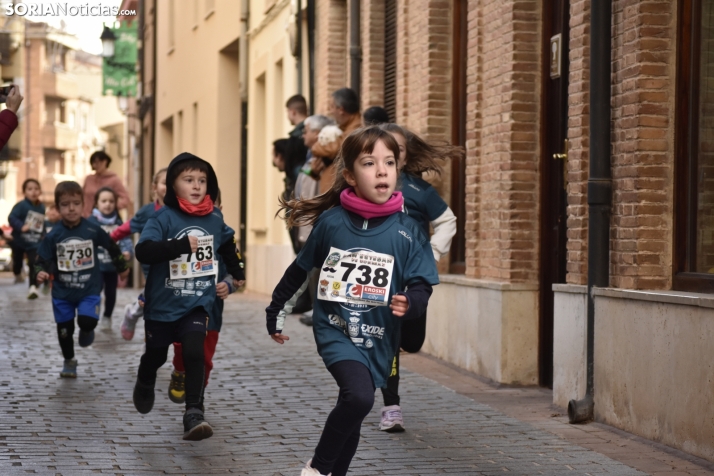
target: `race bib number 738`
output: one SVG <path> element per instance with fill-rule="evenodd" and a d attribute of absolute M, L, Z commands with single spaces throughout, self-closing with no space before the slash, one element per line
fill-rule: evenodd
<path fill-rule="evenodd" d="M 320 273 L 318 296 L 319 299 L 328 301 L 385 306 L 389 304 L 388 300 L 391 284 L 394 258 L 390 255 L 375 252 L 369 250 L 345 251 L 332 247 L 324 263 Z"/>

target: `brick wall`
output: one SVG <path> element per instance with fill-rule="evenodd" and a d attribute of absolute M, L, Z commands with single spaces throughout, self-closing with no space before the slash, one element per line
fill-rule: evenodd
<path fill-rule="evenodd" d="M 589 109 L 590 47 L 590 0 L 572 0 L 570 6 L 570 33 L 568 105 L 568 137 L 570 145 L 568 161 L 567 250 L 567 282 L 573 284 L 587 284 L 587 222 L 588 218 L 587 187 L 589 160 Z"/>
<path fill-rule="evenodd" d="M 478 262 L 478 268 L 467 268 L 467 274 L 481 278 L 512 282 L 537 281 L 538 243 L 538 179 L 537 170 L 539 155 L 540 60 L 541 7 L 538 1 L 483 1 L 479 10 L 482 41 L 477 61 L 481 63 L 482 91 L 480 129 L 476 129 L 479 144 L 477 169 L 478 191 L 478 223 L 466 222 L 470 232 L 477 226 L 477 257 L 468 258 Z"/>
<path fill-rule="evenodd" d="M 317 0 L 315 15 L 316 19 L 315 46 L 316 59 L 315 112 L 321 114 L 327 114 L 330 95 L 336 90 L 347 85 L 348 81 L 348 54 L 347 50 L 348 42 L 348 15 L 347 2 L 343 0 Z"/>
<path fill-rule="evenodd" d="M 470 2 L 468 6 L 468 26 L 466 79 L 467 95 L 466 154 L 466 176 L 465 199 L 466 214 L 465 235 L 465 253 L 467 274 L 474 277 L 480 277 L 480 260 L 477 251 L 479 241 L 480 201 L 480 189 L 479 172 L 481 148 L 481 135 L 478 131 L 482 130 L 483 124 L 482 108 L 483 102 L 483 62 L 480 61 L 484 38 L 482 27 L 482 10 L 480 2 Z"/>
<path fill-rule="evenodd" d="M 675 59 L 676 5 L 668 0 L 656 0 L 645 2 L 634 0 L 618 0 L 613 3 L 613 62 L 612 117 L 614 134 L 612 138 L 613 206 L 611 239 L 611 286 L 629 289 L 670 289 L 672 280 L 672 206 L 674 144 L 673 137 Z"/>
<path fill-rule="evenodd" d="M 385 11 L 384 0 L 364 0 L 361 4 L 361 34 L 360 38 L 362 50 L 361 90 L 361 106 L 363 110 L 371 106 L 382 106 L 384 101 L 384 33 L 385 29 L 384 18 Z"/>

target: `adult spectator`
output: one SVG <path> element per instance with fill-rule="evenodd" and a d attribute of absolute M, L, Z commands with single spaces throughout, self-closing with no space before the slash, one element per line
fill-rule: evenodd
<path fill-rule="evenodd" d="M 298 94 L 289 98 L 286 104 L 287 116 L 289 121 L 295 128 L 289 133 L 289 137 L 302 138 L 304 126 L 304 122 L 307 117 L 307 103 L 305 98 L 302 95 Z"/>
<path fill-rule="evenodd" d="M 116 193 L 118 198 L 117 209 L 120 210 L 126 209 L 130 203 L 129 195 L 118 175 L 108 169 L 112 159 L 108 154 L 103 151 L 96 151 L 90 157 L 90 164 L 95 173 L 86 177 L 83 188 L 84 194 L 84 200 L 83 217 L 87 218 L 91 215 L 93 207 L 95 195 L 100 188 L 109 187 Z"/>
<path fill-rule="evenodd" d="M 317 143 L 312 146 L 311 150 L 314 156 L 322 160 L 316 161 L 313 171 L 320 174 L 320 195 L 330 189 L 334 180 L 334 169 L 333 162 L 337 155 L 344 139 L 353 131 L 362 126 L 362 119 L 359 108 L 359 98 L 355 91 L 349 88 L 341 88 L 333 93 L 329 104 L 330 112 L 343 134 L 338 135 L 332 134 L 324 139 L 319 138 Z M 329 128 L 325 128 L 323 133 Z"/>
<path fill-rule="evenodd" d="M 298 176 L 295 187 L 295 198 L 300 199 L 311 199 L 319 194 L 319 185 L 318 178 L 312 172 L 312 167 L 317 159 L 313 157 L 310 148 L 317 143 L 319 133 L 324 127 L 335 124 L 333 120 L 323 115 L 314 115 L 307 118 L 304 122 L 304 132 L 303 136 L 304 144 L 308 149 L 307 154 L 307 159 Z M 309 292 L 305 292 L 299 297 L 293 310 L 295 313 L 303 312 L 303 316 L 298 319 L 305 325 L 312 326 L 312 296 L 316 295 L 318 275 L 311 273 L 309 283 Z M 312 229 L 311 224 L 299 227 L 293 227 L 290 231 L 291 239 L 297 243 L 296 250 L 302 249 Z M 307 295 L 307 299 L 302 297 Z"/>
<path fill-rule="evenodd" d="M 9 91 L 8 95 L 3 98 L 0 94 L 0 100 L 4 100 L 7 107 L 0 114 L 0 149 L 6 145 L 10 137 L 16 128 L 18 124 L 17 112 L 24 98 L 21 95 L 18 86 L 13 85 Z"/>
<path fill-rule="evenodd" d="M 379 106 L 372 106 L 364 111 L 363 116 L 363 122 L 365 126 L 377 125 L 391 122 L 388 112 L 383 108 Z"/>
<path fill-rule="evenodd" d="M 283 197 L 285 200 L 289 200 L 294 189 L 295 182 L 291 179 L 287 172 L 287 165 L 286 156 L 289 140 L 284 138 L 273 141 L 272 159 L 272 163 L 280 172 L 284 172 L 286 174 L 284 178 L 285 188 L 283 193 Z"/>

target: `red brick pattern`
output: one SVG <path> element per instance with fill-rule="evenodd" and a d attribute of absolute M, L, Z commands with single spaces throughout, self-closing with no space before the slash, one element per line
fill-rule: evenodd
<path fill-rule="evenodd" d="M 328 112 L 329 99 L 332 92 L 347 85 L 348 79 L 347 73 L 348 63 L 348 14 L 347 5 L 344 0 L 316 0 L 316 33 L 315 38 L 316 60 L 315 109 L 316 113 L 324 114 Z"/>
<path fill-rule="evenodd" d="M 478 227 L 476 249 L 478 268 L 468 267 L 467 274 L 486 279 L 514 282 L 537 282 L 538 240 L 538 174 L 539 144 L 538 123 L 540 99 L 540 42 L 541 8 L 538 1 L 483 1 L 480 10 L 480 46 L 477 59 L 480 64 L 482 94 L 478 94 L 481 127 L 475 131 L 478 136 L 478 164 L 476 168 L 478 183 L 478 223 L 467 221 L 468 230 Z M 469 155 L 468 170 L 473 170 L 473 155 Z M 473 180 L 469 179 L 469 186 L 473 189 Z M 470 144 L 475 139 L 470 135 Z"/>
<path fill-rule="evenodd" d="M 569 72 L 568 105 L 568 137 L 570 146 L 568 154 L 567 261 L 567 282 L 574 284 L 587 284 L 587 226 L 588 222 L 587 187 L 589 160 L 589 116 L 590 42 L 590 0 L 572 0 L 570 5 Z"/>
<path fill-rule="evenodd" d="M 384 101 L 384 72 L 385 24 L 384 17 L 385 11 L 384 0 L 362 0 L 361 5 L 361 45 L 362 51 L 361 90 L 361 106 L 363 110 L 371 106 L 382 106 Z"/>
<path fill-rule="evenodd" d="M 611 237 L 611 286 L 628 289 L 670 289 L 672 280 L 672 219 L 673 161 L 674 151 L 673 130 L 675 72 L 676 4 L 667 0 L 653 0 L 645 2 L 634 0 L 621 0 L 613 2 L 613 88 L 612 92 L 613 150 L 612 160 L 613 182 L 613 207 Z"/>

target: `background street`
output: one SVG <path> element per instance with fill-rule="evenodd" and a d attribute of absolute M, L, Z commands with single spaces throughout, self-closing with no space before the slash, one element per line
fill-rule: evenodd
<path fill-rule="evenodd" d="M 167 364 L 159 372 L 156 405 L 149 415 L 140 415 L 130 402 L 134 379 L 143 346 L 143 327 L 129 343 L 118 334 L 123 306 L 137 295 L 134 290 L 121 290 L 112 329 L 97 328 L 95 342 L 89 349 L 75 348 L 79 363 L 77 380 L 58 378 L 62 362 L 48 296 L 27 302 L 25 285 L 11 285 L 9 279 L 0 279 L 0 316 L 3 330 L 0 335 L 0 475 L 40 474 L 61 475 L 227 474 L 296 475 L 311 456 L 327 414 L 336 400 L 337 388 L 317 355 L 310 330 L 292 317 L 285 328 L 291 342 L 281 347 L 271 341 L 265 331 L 263 310 L 268 298 L 255 294 L 233 295 L 227 302 L 213 373 L 206 394 L 206 417 L 216 432 L 212 438 L 198 443 L 182 442 L 181 407 L 166 398 L 171 365 Z M 393 435 L 377 431 L 382 394 L 377 395 L 375 407 L 363 426 L 363 438 L 350 472 L 357 475 L 498 474 L 618 474 L 710 474 L 696 460 L 648 446 L 649 455 L 626 445 L 645 444 L 593 424 L 571 430 L 587 436 L 576 445 L 566 432 L 571 428 L 558 413 L 541 415 L 525 422 L 472 399 L 462 393 L 484 389 L 482 396 L 495 402 L 514 401 L 514 412 L 528 410 L 529 403 L 518 404 L 518 394 L 536 408 L 542 403 L 541 389 L 512 389 L 496 390 L 469 376 L 452 370 L 455 392 L 430 378 L 448 379 L 451 374 L 426 357 L 405 356 L 405 366 L 425 374 L 404 370 L 402 403 L 408 432 Z M 624 461 L 634 450 L 638 455 L 629 466 L 603 455 L 614 450 Z M 584 448 L 603 440 L 599 452 Z"/>

